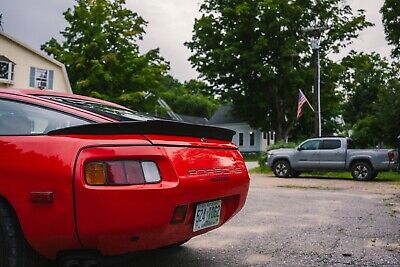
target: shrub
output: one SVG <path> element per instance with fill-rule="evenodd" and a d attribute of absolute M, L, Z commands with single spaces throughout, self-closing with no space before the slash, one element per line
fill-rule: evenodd
<path fill-rule="evenodd" d="M 268 151 L 271 150 L 283 148 L 295 148 L 297 145 L 297 143 L 291 142 L 286 143 L 285 141 L 280 141 L 276 143 L 269 146 L 268 147 L 267 149 Z"/>

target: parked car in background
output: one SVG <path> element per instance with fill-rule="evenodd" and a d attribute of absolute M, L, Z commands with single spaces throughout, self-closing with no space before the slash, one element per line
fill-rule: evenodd
<path fill-rule="evenodd" d="M 60 260 L 64 266 L 91 266 L 90 262 L 104 255 L 113 255 L 168 246 L 178 246 L 195 236 L 203 234 L 224 224 L 244 207 L 249 187 L 249 178 L 244 161 L 236 146 L 231 143 L 234 132 L 226 129 L 160 120 L 142 115 L 119 105 L 87 97 L 36 90 L 0 90 L 0 267 L 41 266 L 43 258 Z"/>
<path fill-rule="evenodd" d="M 301 172 L 308 171 L 350 171 L 354 180 L 365 181 L 375 178 L 380 171 L 388 171 L 395 168 L 395 164 L 398 156 L 396 150 L 382 149 L 351 149 L 351 139 L 338 137 L 323 137 L 309 139 L 300 144 L 296 149 L 282 149 L 272 150 L 268 152 L 268 164 L 272 169 L 276 177 L 297 177 Z"/>

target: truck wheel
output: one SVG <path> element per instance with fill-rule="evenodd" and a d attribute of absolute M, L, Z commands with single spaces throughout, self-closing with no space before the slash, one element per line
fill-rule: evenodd
<path fill-rule="evenodd" d="M 351 169 L 351 173 L 353 178 L 358 181 L 367 181 L 372 179 L 373 177 L 374 172 L 369 164 L 365 162 L 358 162 L 354 163 Z"/>
<path fill-rule="evenodd" d="M 15 216 L 10 207 L 1 200 L 0 201 L 0 266 L 5 267 L 32 267 L 47 266 L 48 263 L 31 248 L 27 243 L 23 237 L 19 224 Z"/>
<path fill-rule="evenodd" d="M 273 171 L 276 177 L 285 178 L 290 177 L 291 173 L 291 168 L 289 162 L 288 162 L 285 160 L 280 160 L 276 162 L 275 162 L 273 166 Z"/>

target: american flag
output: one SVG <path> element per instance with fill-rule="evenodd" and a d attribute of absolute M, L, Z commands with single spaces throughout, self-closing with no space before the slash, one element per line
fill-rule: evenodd
<path fill-rule="evenodd" d="M 299 91 L 299 95 L 297 111 L 297 119 L 298 119 L 302 116 L 303 110 L 303 106 L 307 103 L 309 103 L 306 97 L 300 89 Z"/>

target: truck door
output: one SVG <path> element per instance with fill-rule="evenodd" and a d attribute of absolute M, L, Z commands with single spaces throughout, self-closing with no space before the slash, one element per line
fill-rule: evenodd
<path fill-rule="evenodd" d="M 327 139 L 322 141 L 320 148 L 320 163 L 319 168 L 326 170 L 345 170 L 346 153 L 345 146 L 340 139 Z"/>
<path fill-rule="evenodd" d="M 309 140 L 299 146 L 298 151 L 296 154 L 294 161 L 295 161 L 292 167 L 293 167 L 299 170 L 309 170 L 318 169 L 319 165 L 319 148 L 321 141 L 319 140 Z"/>

